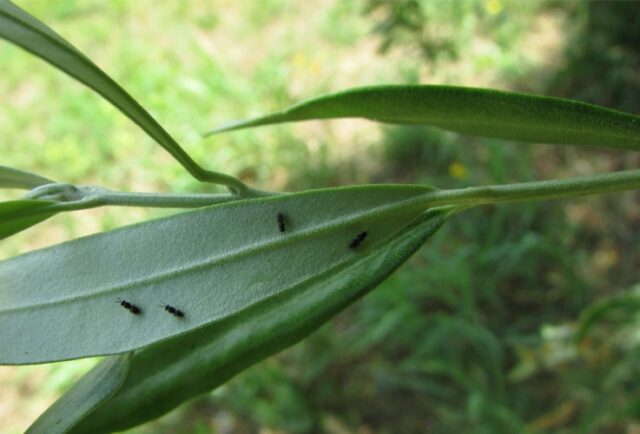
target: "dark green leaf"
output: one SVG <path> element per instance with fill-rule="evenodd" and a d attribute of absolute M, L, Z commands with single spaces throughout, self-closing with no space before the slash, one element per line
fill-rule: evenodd
<path fill-rule="evenodd" d="M 239 313 L 257 303 L 315 280 L 327 270 L 348 263 L 396 234 L 428 206 L 429 187 L 380 185 L 320 190 L 241 201 L 200 209 L 67 242 L 0 262 L 0 292 L 4 300 L 0 308 L 0 364 L 35 363 L 126 352 L 199 328 Z M 162 302 L 177 307 L 186 313 L 184 318 L 173 317 L 161 307 Z M 140 307 L 142 313 L 135 315 L 115 302 L 119 298 Z M 349 248 L 351 241 L 364 230 L 369 234 L 357 249 Z M 285 215 L 286 234 L 279 233 L 277 213 Z"/>
<path fill-rule="evenodd" d="M 54 212 L 43 213 L 42 209 L 47 207 L 56 203 L 56 202 L 45 200 L 35 200 L 26 199 L 19 200 L 0 202 L 0 240 L 8 237 L 30 227 L 47 219 L 55 214 Z M 0 288 L 3 286 L 0 282 Z"/>
<path fill-rule="evenodd" d="M 69 432 L 71 428 L 79 423 L 89 414 L 112 397 L 123 384 L 129 371 L 131 360 L 131 354 L 110 357 L 104 360 L 87 374 L 39 417 L 25 433 L 30 434 L 60 434 Z"/>
<path fill-rule="evenodd" d="M 244 128 L 287 122 L 317 119 L 362 118 L 389 123 L 402 124 L 421 124 L 466 134 L 529 142 L 582 145 L 631 150 L 640 150 L 640 117 L 630 114 L 573 100 L 476 88 L 427 85 L 407 86 L 381 86 L 357 88 L 304 101 L 281 112 L 249 120 L 232 123 L 213 130 L 212 134 Z"/>
<path fill-rule="evenodd" d="M 6 188 L 25 189 L 29 190 L 39 186 L 55 182 L 48 179 L 32 173 L 0 165 L 0 188 Z"/>
<path fill-rule="evenodd" d="M 635 293 L 631 292 L 609 297 L 598 301 L 586 308 L 581 314 L 578 323 L 576 334 L 576 341 L 580 342 L 590 333 L 593 328 L 601 323 L 613 323 L 617 324 L 630 322 L 635 319 L 640 311 L 640 297 Z"/>
<path fill-rule="evenodd" d="M 253 364 L 299 341 L 347 306 L 360 298 L 377 285 L 406 260 L 444 224 L 447 213 L 434 210 L 421 215 L 396 235 L 341 264 L 329 267 L 319 274 L 251 307 L 238 315 L 205 327 L 191 334 L 148 347 L 135 354 L 129 376 L 123 386 L 112 400 L 89 415 L 74 429 L 73 433 L 99 433 L 125 429 L 158 417 L 188 399 L 212 389 Z"/>

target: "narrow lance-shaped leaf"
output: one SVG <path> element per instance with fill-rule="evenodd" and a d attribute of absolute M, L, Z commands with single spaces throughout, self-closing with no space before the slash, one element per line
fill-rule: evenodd
<path fill-rule="evenodd" d="M 542 96 L 485 89 L 435 85 L 393 85 L 357 88 L 322 96 L 299 103 L 283 111 L 249 120 L 234 122 L 215 129 L 211 134 L 256 126 L 317 119 L 362 118 L 389 123 L 426 125 L 466 134 L 520 141 L 559 144 L 586 145 L 627 150 L 640 150 L 640 117 L 635 115 L 573 100 Z"/>
<path fill-rule="evenodd" d="M 0 262 L 0 364 L 35 363 L 130 351 L 173 336 L 183 334 L 239 313 L 253 305 L 315 278 L 328 269 L 344 264 L 391 237 L 424 210 L 430 188 L 417 186 L 363 186 L 321 190 L 242 201 L 204 208 L 68 242 Z M 173 316 L 161 306 L 166 303 L 186 313 L 182 318 Z M 285 228 L 282 235 L 278 214 L 282 214 Z M 121 306 L 117 300 L 128 302 Z"/>
<path fill-rule="evenodd" d="M 24 199 L 19 200 L 0 202 L 0 240 L 8 237 L 39 223 L 55 215 L 55 212 L 43 212 L 43 209 L 56 203 L 57 202 L 46 200 L 38 200 Z M 0 281 L 0 288 L 3 286 Z"/>
<path fill-rule="evenodd" d="M 39 175 L 9 167 L 0 165 L 0 188 L 21 189 L 29 190 L 39 186 L 55 182 Z"/>
<path fill-rule="evenodd" d="M 357 255 L 345 263 L 328 269 L 314 277 L 255 305 L 236 316 L 205 327 L 196 332 L 148 347 L 135 354 L 129 377 L 114 398 L 85 418 L 72 432 L 77 433 L 95 433 L 119 431 L 158 417 L 184 401 L 214 388 L 253 364 L 299 341 L 340 311 L 364 295 L 382 281 L 441 227 L 448 215 L 444 210 L 432 210 L 420 216 L 395 236 Z"/>
<path fill-rule="evenodd" d="M 180 146 L 148 112 L 118 84 L 71 44 L 43 23 L 37 19 L 7 0 L 0 0 L 0 37 L 5 39 L 19 46 L 42 59 L 71 76 L 95 91 L 111 103 L 140 127 L 159 144 L 164 148 L 195 177 L 199 179 L 206 175 L 206 171 L 196 164 Z"/>
<path fill-rule="evenodd" d="M 56 434 L 67 433 L 90 413 L 110 399 L 120 388 L 127 377 L 131 361 L 131 354 L 113 356 L 104 360 L 88 373 L 65 394 L 42 414 L 27 430 L 25 434 Z"/>

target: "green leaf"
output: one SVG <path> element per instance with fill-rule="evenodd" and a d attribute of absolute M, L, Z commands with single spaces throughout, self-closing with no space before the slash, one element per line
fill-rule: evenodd
<path fill-rule="evenodd" d="M 428 85 L 380 86 L 357 88 L 304 101 L 283 111 L 262 117 L 228 124 L 213 130 L 210 134 L 257 126 L 315 119 L 362 118 L 396 124 L 421 124 L 466 134 L 529 142 L 583 145 L 629 150 L 640 150 L 640 117 L 630 114 L 573 100 L 476 88 Z"/>
<path fill-rule="evenodd" d="M 447 215 L 444 211 L 433 210 L 421 215 L 407 227 L 390 239 L 354 256 L 346 263 L 328 268 L 314 277 L 257 304 L 235 316 L 203 328 L 194 333 L 145 348 L 133 356 L 131 372 L 124 385 L 113 399 L 88 416 L 71 432 L 78 433 L 95 433 L 119 431 L 158 417 L 190 398 L 210 390 L 257 362 L 299 341 L 347 306 L 362 297 L 395 270 L 441 227 Z"/>
<path fill-rule="evenodd" d="M 640 308 L 640 298 L 636 292 L 630 292 L 617 295 L 600 300 L 592 304 L 582 311 L 580 315 L 576 332 L 576 343 L 583 341 L 593 328 L 601 323 L 619 325 L 624 323 L 628 323 L 636 319 Z"/>
<path fill-rule="evenodd" d="M 0 165 L 0 188 L 23 189 L 29 190 L 39 186 L 55 182 L 53 181 L 38 175 L 28 172 L 13 168 Z"/>
<path fill-rule="evenodd" d="M 199 166 L 143 107 L 110 77 L 77 49 L 47 26 L 8 0 L 0 0 L 0 37 L 5 39 L 21 47 L 32 54 L 39 57 L 92 89 L 111 103 L 136 124 L 165 149 L 197 179 L 223 183 L 229 185 L 235 181 L 224 175 L 206 171 Z"/>
<path fill-rule="evenodd" d="M 123 384 L 128 374 L 131 362 L 131 354 L 110 357 L 104 360 L 87 374 L 39 417 L 29 428 L 25 433 L 30 434 L 50 434 L 67 433 L 74 426 L 80 422 L 89 414 L 112 397 Z"/>
<path fill-rule="evenodd" d="M 19 200 L 0 202 L 0 240 L 6 238 L 45 220 L 56 214 L 54 212 L 43 212 L 43 209 L 57 202 L 46 200 L 33 200 L 26 199 Z M 0 288 L 3 286 L 0 282 Z"/>
<path fill-rule="evenodd" d="M 0 293 L 3 300 L 0 310 L 0 364 L 36 363 L 127 352 L 173 336 L 182 334 L 237 314 L 255 304 L 316 278 L 327 270 L 348 263 L 398 232 L 427 207 L 432 187 L 379 185 L 320 190 L 234 202 L 200 209 L 74 240 L 0 262 Z M 164 302 L 186 312 L 185 318 L 174 318 L 161 307 Z M 115 302 L 119 298 L 139 307 L 142 312 L 136 316 Z M 349 248 L 351 241 L 364 230 L 369 234 L 357 249 Z M 276 217 L 279 212 L 285 216 L 286 234 L 280 234 Z"/>

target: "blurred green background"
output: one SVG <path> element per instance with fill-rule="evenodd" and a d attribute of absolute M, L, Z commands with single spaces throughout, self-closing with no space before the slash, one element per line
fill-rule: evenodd
<path fill-rule="evenodd" d="M 372 182 L 422 183 L 453 187 L 571 176 L 638 167 L 639 155 L 479 139 L 425 128 L 383 126 L 360 120 L 313 122 L 243 131 L 202 140 L 201 133 L 225 121 L 266 113 L 318 94 L 354 86 L 387 83 L 441 83 L 526 91 L 574 98 L 640 113 L 640 2 L 618 2 L 487 0 L 326 0 L 321 2 L 281 0 L 150 1 L 26 0 L 16 2 L 64 35 L 116 79 L 155 116 L 203 166 L 235 175 L 260 188 L 294 191 L 310 188 Z M 640 195 L 629 193 L 569 201 L 481 208 L 459 215 L 384 284 L 299 344 L 251 368 L 222 387 L 131 433 L 333 433 L 640 433 L 640 287 L 638 283 L 640 224 Z M 0 163 L 36 172 L 56 180 L 128 191 L 206 192 L 213 188 L 195 182 L 158 146 L 95 94 L 18 49 L 0 41 Z M 19 433 L 94 363 L 95 359 L 28 367 L 0 367 L 0 433 Z M 87 234 L 162 215 L 168 211 L 110 208 L 60 215 L 0 244 L 0 258 Z M 19 192 L 1 192 L 1 199 L 18 197 Z"/>

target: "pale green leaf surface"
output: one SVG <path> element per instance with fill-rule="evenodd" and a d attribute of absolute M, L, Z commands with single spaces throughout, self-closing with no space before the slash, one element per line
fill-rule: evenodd
<path fill-rule="evenodd" d="M 56 214 L 48 212 L 44 213 L 41 210 L 57 202 L 46 200 L 39 200 L 23 199 L 10 201 L 0 202 L 0 240 L 1 240 L 41 222 Z M 0 280 L 0 288 L 3 284 Z"/>
<path fill-rule="evenodd" d="M 100 363 L 82 378 L 68 391 L 41 415 L 27 430 L 25 434 L 60 434 L 68 432 L 94 410 L 112 397 L 123 384 L 128 374 L 131 362 L 131 353 L 109 357 Z"/>
<path fill-rule="evenodd" d="M 200 209 L 75 240 L 25 254 L 0 262 L 0 364 L 37 363 L 130 351 L 173 336 L 185 333 L 236 314 L 254 304 L 308 281 L 328 269 L 345 263 L 392 236 L 424 210 L 430 187 L 381 185 L 319 190 L 229 203 Z M 161 307 L 161 302 L 172 305 L 186 312 L 185 318 L 174 318 Z M 364 229 L 370 234 L 358 249 L 349 249 L 350 241 Z M 139 306 L 142 311 L 139 315 L 131 314 L 115 301 L 119 298 Z M 287 230 L 284 236 L 279 233 L 276 217 L 279 211 L 286 216 Z"/>
<path fill-rule="evenodd" d="M 630 150 L 640 150 L 640 117 L 635 115 L 573 100 L 485 89 L 435 85 L 391 85 L 357 88 L 322 96 L 302 102 L 283 111 L 262 117 L 228 124 L 213 130 L 212 134 L 249 127 L 315 119 L 362 118 L 389 123 L 402 124 L 420 124 L 466 134 L 528 142 L 581 145 Z"/>
<path fill-rule="evenodd" d="M 19 46 L 49 63 L 92 89 L 111 103 L 140 127 L 188 170 L 194 174 L 199 168 L 178 144 L 146 110 L 119 85 L 90 60 L 63 38 L 43 23 L 27 13 L 8 0 L 0 0 L 0 37 L 5 39 Z"/>
<path fill-rule="evenodd" d="M 29 190 L 39 186 L 55 182 L 36 174 L 5 166 L 0 165 L 0 188 L 23 189 Z"/>
<path fill-rule="evenodd" d="M 299 341 L 336 314 L 371 290 L 406 260 L 431 236 L 442 226 L 448 214 L 440 209 L 424 213 L 392 238 L 352 258 L 345 263 L 327 269 L 313 278 L 303 282 L 228 319 L 205 327 L 194 333 L 166 341 L 143 349 L 134 355 L 130 374 L 125 383 L 114 398 L 85 418 L 72 432 L 77 433 L 99 433 L 125 429 L 158 417 L 190 398 L 213 389 L 253 364 Z"/>

